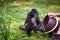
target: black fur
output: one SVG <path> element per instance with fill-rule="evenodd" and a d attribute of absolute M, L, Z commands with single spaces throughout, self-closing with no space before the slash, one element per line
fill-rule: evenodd
<path fill-rule="evenodd" d="M 31 12 L 30 12 L 27 14 L 27 18 L 25 22 L 25 24 L 28 23 L 28 26 L 27 24 L 25 28 L 26 28 L 25 32 L 26 30 L 26 33 L 30 35 L 32 30 L 35 32 L 37 32 L 38 28 L 40 27 L 41 23 L 40 19 L 39 21 L 39 16 L 37 10 L 36 9 L 32 9 Z M 36 25 L 37 23 L 36 28 L 34 25 L 31 20 L 33 18 L 37 19 L 36 20 Z M 38 25 L 39 27 L 37 27 Z"/>

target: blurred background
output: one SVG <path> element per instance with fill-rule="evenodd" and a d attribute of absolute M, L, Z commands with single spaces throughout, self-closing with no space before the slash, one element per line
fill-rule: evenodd
<path fill-rule="evenodd" d="M 39 14 L 40 20 L 44 20 L 43 19 L 47 13 L 52 12 L 60 12 L 60 0 L 0 0 L 0 40 L 49 40 L 53 39 L 46 34 L 41 32 L 36 33 L 32 33 L 34 34 L 30 37 L 25 34 L 25 32 L 20 30 L 19 27 L 19 26 L 24 24 L 24 23 L 26 19 L 28 11 L 29 13 L 32 9 L 36 9 L 37 10 Z"/>

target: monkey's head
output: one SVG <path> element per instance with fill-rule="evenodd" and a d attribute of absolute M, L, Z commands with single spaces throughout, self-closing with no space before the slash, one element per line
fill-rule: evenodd
<path fill-rule="evenodd" d="M 38 18 L 38 16 L 39 18 L 38 13 L 36 9 L 32 9 L 31 12 L 31 17 Z"/>

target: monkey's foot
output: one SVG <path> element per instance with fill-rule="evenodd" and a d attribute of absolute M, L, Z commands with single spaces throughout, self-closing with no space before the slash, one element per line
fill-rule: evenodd
<path fill-rule="evenodd" d="M 24 25 L 20 26 L 19 25 L 19 29 L 25 31 L 25 28 L 22 26 Z"/>

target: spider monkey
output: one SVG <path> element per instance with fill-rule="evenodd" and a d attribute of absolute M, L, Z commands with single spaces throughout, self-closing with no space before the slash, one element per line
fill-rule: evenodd
<path fill-rule="evenodd" d="M 21 25 L 20 28 L 21 29 L 23 30 L 27 32 L 25 33 L 30 35 L 32 31 L 32 30 L 36 33 L 41 24 L 41 20 L 40 22 L 38 13 L 36 9 L 32 9 L 31 12 L 30 11 L 27 15 L 27 18 L 23 27 Z"/>

